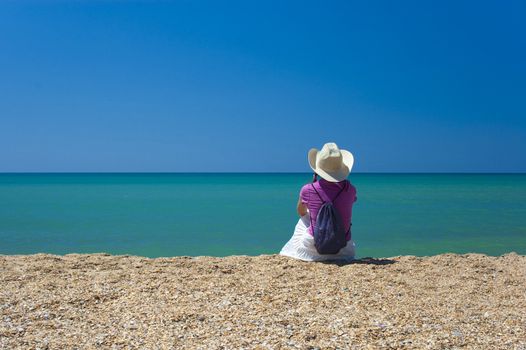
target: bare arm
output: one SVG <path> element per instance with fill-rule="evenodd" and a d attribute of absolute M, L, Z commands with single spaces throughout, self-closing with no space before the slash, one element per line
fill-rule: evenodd
<path fill-rule="evenodd" d="M 304 203 L 303 204 L 300 197 L 298 200 L 297 207 L 297 211 L 300 216 L 303 216 L 307 214 L 307 209 Z"/>

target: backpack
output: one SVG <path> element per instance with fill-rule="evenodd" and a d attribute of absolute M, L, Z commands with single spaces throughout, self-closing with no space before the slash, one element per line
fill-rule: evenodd
<path fill-rule="evenodd" d="M 341 249 L 347 245 L 346 235 L 348 231 L 344 226 L 341 216 L 333 204 L 333 203 L 345 188 L 345 185 L 332 200 L 325 200 L 316 189 L 313 184 L 312 186 L 316 193 L 323 203 L 317 214 L 316 224 L 313 228 L 314 243 L 315 247 L 319 254 L 337 254 Z"/>

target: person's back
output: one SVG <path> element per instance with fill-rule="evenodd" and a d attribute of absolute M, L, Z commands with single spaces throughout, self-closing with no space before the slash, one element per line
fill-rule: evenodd
<path fill-rule="evenodd" d="M 324 195 L 329 199 L 332 200 L 334 206 L 339 213 L 342 220 L 342 223 L 347 230 L 346 240 L 351 240 L 351 230 L 352 208 L 353 203 L 356 201 L 356 188 L 347 180 L 339 182 L 330 182 L 324 179 L 321 179 L 313 183 L 304 185 L 300 192 L 300 200 L 308 209 L 311 224 L 309 228 L 309 233 L 313 235 L 319 210 L 325 201 L 317 194 Z"/>

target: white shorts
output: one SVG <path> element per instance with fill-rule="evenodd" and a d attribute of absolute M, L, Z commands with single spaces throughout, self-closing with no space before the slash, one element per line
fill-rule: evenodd
<path fill-rule="evenodd" d="M 309 234 L 310 218 L 308 212 L 306 215 L 300 218 L 296 226 L 292 237 L 281 250 L 280 255 L 286 256 L 306 261 L 342 260 L 350 260 L 354 259 L 355 253 L 355 244 L 352 240 L 348 241 L 346 247 L 342 248 L 337 254 L 323 255 L 318 253 L 314 245 L 314 238 Z"/>

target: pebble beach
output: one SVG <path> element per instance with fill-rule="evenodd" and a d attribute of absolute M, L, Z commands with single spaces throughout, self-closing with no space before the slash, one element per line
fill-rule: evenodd
<path fill-rule="evenodd" d="M 106 254 L 34 255 L 0 256 L 0 349 L 393 349 L 526 349 L 526 257 L 512 253 L 497 257 L 474 254 L 459 255 L 447 254 L 428 257 L 403 256 L 381 259 L 365 258 L 349 263 L 307 263 L 276 255 L 259 256 L 146 258 L 134 256 L 114 256 Z"/>

